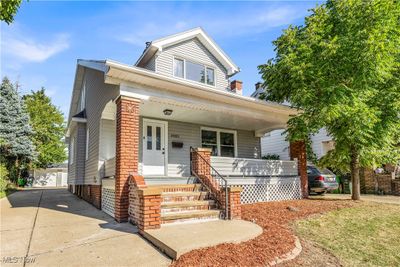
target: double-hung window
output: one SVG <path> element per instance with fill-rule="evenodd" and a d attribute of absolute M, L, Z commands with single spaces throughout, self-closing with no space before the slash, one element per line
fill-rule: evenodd
<path fill-rule="evenodd" d="M 204 64 L 201 64 L 187 60 L 176 58 L 174 58 L 174 65 L 173 63 L 174 68 L 173 72 L 175 77 L 183 78 L 189 80 L 205 84 L 215 86 L 215 71 L 213 68 L 205 66 Z"/>
<path fill-rule="evenodd" d="M 202 147 L 207 148 L 211 148 L 213 156 L 232 157 L 236 157 L 236 150 L 237 146 L 236 141 L 236 131 L 208 128 L 201 128 L 201 137 Z"/>

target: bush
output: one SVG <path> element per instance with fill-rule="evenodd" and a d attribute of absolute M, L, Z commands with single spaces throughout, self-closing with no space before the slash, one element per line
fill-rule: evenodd
<path fill-rule="evenodd" d="M 263 156 L 262 155 L 262 159 L 269 160 L 280 160 L 280 156 L 276 154 L 267 154 Z"/>

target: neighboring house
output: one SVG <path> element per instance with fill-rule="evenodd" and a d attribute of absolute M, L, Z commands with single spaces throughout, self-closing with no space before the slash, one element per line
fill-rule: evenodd
<path fill-rule="evenodd" d="M 136 206 L 147 202 L 129 203 L 134 198 L 133 188 L 143 188 L 150 185 L 163 191 L 163 208 L 178 200 L 174 196 L 182 190 L 193 190 L 193 183 L 201 181 L 203 188 L 216 198 L 212 190 L 222 188 L 225 179 L 229 186 L 240 185 L 243 189 L 240 201 L 248 203 L 258 201 L 301 198 L 297 161 L 280 161 L 272 162 L 261 160 L 261 136 L 275 129 L 284 128 L 290 115 L 297 112 L 286 106 L 266 102 L 242 95 L 242 82 L 229 80 L 239 71 L 238 67 L 200 27 L 188 31 L 149 42 L 135 66 L 110 60 L 78 60 L 68 121 L 69 158 L 68 175 L 69 190 L 92 203 L 120 221 L 127 220 L 129 206 L 131 219 L 136 221 Z M 220 213 L 209 213 L 216 208 L 223 209 L 220 199 L 216 204 L 208 201 L 204 212 L 204 202 L 180 203 L 195 213 L 167 210 L 161 211 L 161 223 L 190 218 L 210 218 Z M 128 188 L 129 179 L 136 182 Z M 171 196 L 165 196 L 169 192 L 176 192 Z M 215 182 L 207 184 L 206 178 Z M 193 199 L 188 197 L 186 191 L 185 200 Z M 139 198 L 147 194 L 142 192 Z"/>
<path fill-rule="evenodd" d="M 284 129 L 279 129 L 266 134 L 261 140 L 261 150 L 263 156 L 271 154 L 279 155 L 281 160 L 287 160 L 290 158 L 289 151 L 289 142 L 285 140 Z M 334 148 L 334 142 L 331 137 L 327 134 L 325 129 L 323 128 L 316 134 L 311 136 L 312 149 L 318 159 L 327 154 L 326 153 Z"/>
<path fill-rule="evenodd" d="M 66 187 L 67 185 L 67 181 L 68 173 L 67 164 L 58 164 L 49 167 L 45 169 L 37 169 L 33 170 L 32 177 L 33 177 L 32 186 L 35 187 Z"/>
<path fill-rule="evenodd" d="M 265 135 L 261 140 L 261 150 L 262 156 L 268 155 L 272 154 L 279 155 L 281 160 L 287 160 L 290 158 L 289 151 L 289 142 L 285 141 L 286 136 L 284 133 L 285 129 L 278 129 L 265 134 Z M 326 153 L 334 148 L 334 142 L 330 136 L 329 136 L 323 127 L 319 132 L 311 136 L 312 149 L 315 154 L 317 158 L 320 158 L 326 154 Z M 255 90 L 251 96 L 258 99 L 264 91 L 261 83 L 256 83 Z M 289 105 L 289 103 L 285 101 L 282 105 Z"/>

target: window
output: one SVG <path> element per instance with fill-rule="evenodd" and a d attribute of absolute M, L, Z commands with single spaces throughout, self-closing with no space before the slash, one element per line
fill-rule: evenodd
<path fill-rule="evenodd" d="M 186 79 L 187 79 L 198 82 L 203 83 L 205 82 L 205 70 L 204 65 L 199 64 L 188 61 L 186 61 Z"/>
<path fill-rule="evenodd" d="M 207 148 L 211 148 L 212 150 L 212 154 L 213 156 L 217 156 L 218 154 L 218 146 L 217 137 L 217 133 L 216 131 L 202 130 L 202 147 Z"/>
<path fill-rule="evenodd" d="M 214 78 L 214 69 L 208 68 L 206 68 L 207 72 L 207 84 L 215 86 L 213 85 L 215 85 Z"/>
<path fill-rule="evenodd" d="M 88 160 L 89 150 L 88 152 L 89 148 L 89 129 L 87 129 L 86 134 L 86 145 L 85 143 L 86 147 L 85 154 L 85 159 Z"/>
<path fill-rule="evenodd" d="M 72 137 L 70 143 L 69 156 L 70 164 L 73 164 L 74 160 L 74 147 L 75 139 L 76 138 Z"/>
<path fill-rule="evenodd" d="M 86 95 L 86 85 L 84 81 L 83 87 L 81 91 L 80 106 L 80 111 L 84 110 L 85 109 Z"/>
<path fill-rule="evenodd" d="M 176 58 L 174 58 L 173 71 L 174 76 L 177 77 L 184 78 L 189 80 L 214 86 L 215 84 L 215 73 L 214 69 L 206 66 L 202 64 L 196 63 L 188 60 L 184 60 Z"/>
<path fill-rule="evenodd" d="M 236 131 L 225 130 L 219 129 L 205 128 L 201 128 L 201 137 L 202 147 L 207 148 L 212 148 L 212 156 L 232 157 L 236 157 Z"/>
<path fill-rule="evenodd" d="M 180 59 L 174 59 L 174 76 L 182 78 L 184 78 L 184 61 Z"/>
<path fill-rule="evenodd" d="M 147 150 L 152 150 L 152 126 L 147 126 Z"/>

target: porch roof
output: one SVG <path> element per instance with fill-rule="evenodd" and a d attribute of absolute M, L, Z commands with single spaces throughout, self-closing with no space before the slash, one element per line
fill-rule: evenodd
<path fill-rule="evenodd" d="M 206 85 L 196 84 L 180 79 L 159 74 L 145 69 L 132 66 L 113 61 L 106 60 L 105 65 L 109 67 L 105 74 L 105 82 L 120 85 L 120 94 L 126 96 L 142 99 L 140 110 L 141 115 L 155 118 L 159 118 L 206 125 L 224 128 L 250 130 L 254 130 L 257 136 L 261 136 L 265 133 L 275 129 L 286 128 L 286 123 L 290 116 L 298 113 L 298 111 L 289 107 L 275 103 L 259 100 L 252 97 L 243 96 L 222 90 L 215 89 Z M 172 116 L 165 116 L 162 111 L 166 109 L 173 109 Z"/>

